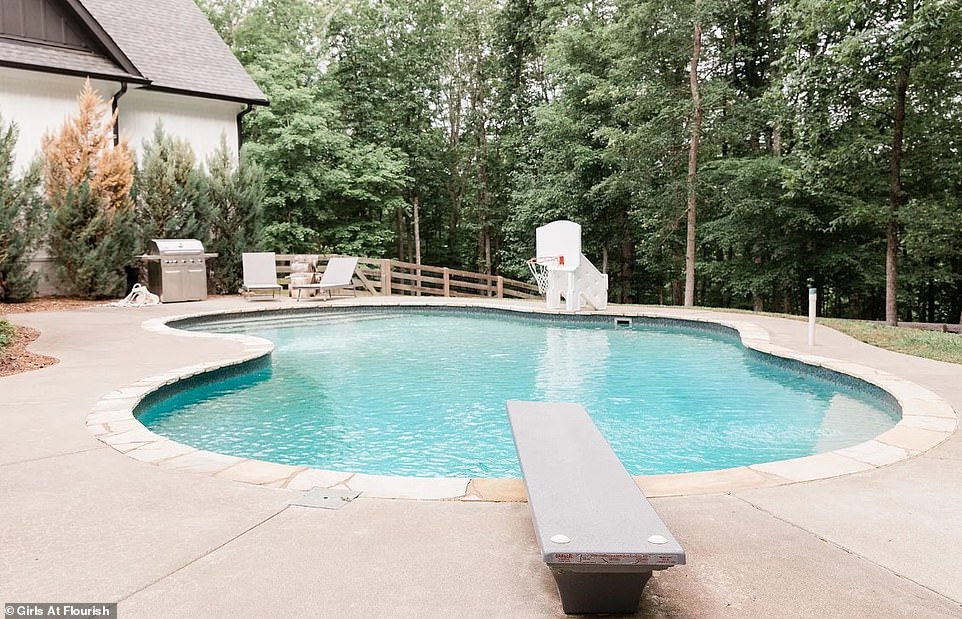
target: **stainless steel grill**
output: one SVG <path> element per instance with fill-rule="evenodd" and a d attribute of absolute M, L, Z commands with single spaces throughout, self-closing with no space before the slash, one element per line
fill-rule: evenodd
<path fill-rule="evenodd" d="M 217 254 L 204 252 L 203 244 L 197 239 L 152 239 L 149 244 L 148 253 L 142 257 L 147 263 L 149 290 L 159 295 L 162 303 L 201 300 L 207 299 L 207 282 L 206 259 L 216 257 Z"/>

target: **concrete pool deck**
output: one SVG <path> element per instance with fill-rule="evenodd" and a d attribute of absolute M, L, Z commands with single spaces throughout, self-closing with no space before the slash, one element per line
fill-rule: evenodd
<path fill-rule="evenodd" d="M 304 494 L 233 461 L 203 475 L 184 467 L 159 466 L 133 458 L 97 439 L 86 423 L 105 401 L 133 396 L 143 379 L 252 354 L 244 342 L 210 337 L 181 338 L 143 325 L 170 316 L 210 311 L 305 306 L 301 304 L 221 298 L 204 302 L 139 308 L 94 307 L 79 311 L 14 314 L 8 319 L 43 332 L 30 349 L 62 360 L 50 368 L 0 379 L 0 602 L 63 601 L 118 602 L 121 617 L 229 616 L 436 617 L 563 617 L 554 584 L 539 556 L 525 503 L 511 502 L 391 500 L 377 497 L 377 487 L 362 488 L 362 497 L 335 511 L 290 505 Z M 915 392 L 923 408 L 914 425 L 843 461 L 782 464 L 695 483 L 670 478 L 642 481 L 660 514 L 687 551 L 689 564 L 656 574 L 647 587 L 638 617 L 960 617 L 962 612 L 962 446 L 954 417 L 924 404 L 930 393 L 962 411 L 962 367 L 879 350 L 819 326 L 815 349 L 807 347 L 806 323 L 770 317 L 678 308 L 613 306 L 612 311 L 746 324 L 763 346 L 875 371 Z M 370 298 L 360 302 L 395 303 L 412 300 Z M 509 499 L 518 487 L 495 489 Z"/>

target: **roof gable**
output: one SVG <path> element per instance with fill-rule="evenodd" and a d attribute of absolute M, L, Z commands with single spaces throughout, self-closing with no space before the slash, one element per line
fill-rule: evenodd
<path fill-rule="evenodd" d="M 32 42 L 57 45 L 78 50 L 91 51 L 98 50 L 100 46 L 84 26 L 80 19 L 71 11 L 66 11 L 62 2 L 54 0 L 3 0 L 0 4 L 0 35 Z"/>
<path fill-rule="evenodd" d="M 144 83 L 148 89 L 249 103 L 266 104 L 266 98 L 193 0 L 1 0 L 0 6 L 0 65 Z"/>
<path fill-rule="evenodd" d="M 145 82 L 136 68 L 102 28 L 76 0 L 1 0 L 0 5 L 0 65 L 44 71 Z"/>

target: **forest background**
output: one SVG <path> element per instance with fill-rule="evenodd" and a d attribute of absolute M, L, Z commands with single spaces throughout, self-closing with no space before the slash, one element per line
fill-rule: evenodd
<path fill-rule="evenodd" d="M 613 302 L 703 305 L 798 313 L 803 310 L 809 285 L 820 289 L 821 316 L 958 323 L 962 318 L 962 16 L 961 0 L 596 0 L 196 0 L 272 102 L 244 117 L 246 149 L 265 173 L 263 247 L 282 252 L 331 252 L 423 262 L 526 279 L 537 226 L 562 217 L 583 225 L 583 252 L 609 275 Z"/>

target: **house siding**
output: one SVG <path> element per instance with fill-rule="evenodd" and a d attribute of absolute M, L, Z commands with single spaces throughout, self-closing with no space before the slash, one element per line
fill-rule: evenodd
<path fill-rule="evenodd" d="M 203 165 L 210 154 L 219 148 L 222 134 L 236 160 L 237 152 L 237 114 L 245 108 L 245 104 L 147 90 L 131 86 L 118 102 L 120 131 L 138 157 L 143 141 L 152 137 L 156 122 L 160 118 L 167 133 L 186 140 L 191 144 L 198 162 Z M 83 85 L 83 78 L 5 68 L 0 68 L 0 114 L 6 123 L 15 122 L 19 130 L 19 138 L 15 151 L 15 167 L 21 171 L 39 154 L 44 134 L 57 130 L 69 116 L 77 113 L 77 98 Z M 108 103 L 120 89 L 121 82 L 91 81 L 93 86 Z"/>
<path fill-rule="evenodd" d="M 119 118 L 121 134 L 127 136 L 130 144 L 139 157 L 143 141 L 152 137 L 156 123 L 160 119 L 167 134 L 186 140 L 190 143 L 199 164 L 205 167 L 207 158 L 220 147 L 222 135 L 226 138 L 228 149 L 236 157 L 238 149 L 236 115 L 247 107 L 240 103 L 193 97 L 147 90 L 132 87 L 119 101 Z"/>
<path fill-rule="evenodd" d="M 19 137 L 14 153 L 15 169 L 22 171 L 40 152 L 43 135 L 61 127 L 69 115 L 76 113 L 78 96 L 84 80 L 77 78 L 4 68 L 0 68 L 0 113 L 5 123 L 15 122 L 19 131 Z M 92 81 L 92 86 L 108 100 L 118 88 L 119 84 L 102 81 Z"/>

